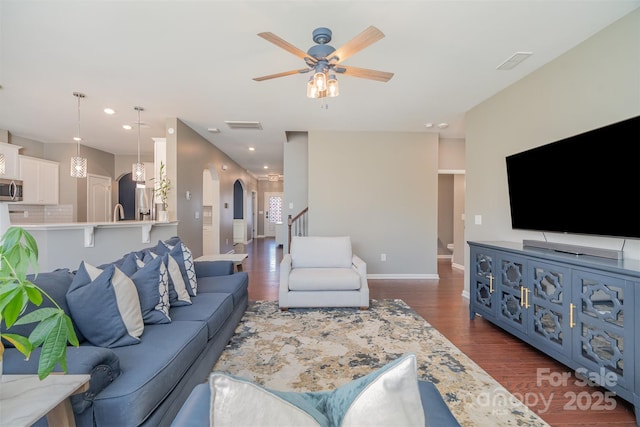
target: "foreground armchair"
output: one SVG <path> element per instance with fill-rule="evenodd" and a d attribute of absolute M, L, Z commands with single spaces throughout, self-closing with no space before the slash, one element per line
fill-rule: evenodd
<path fill-rule="evenodd" d="M 314 307 L 358 307 L 362 309 L 369 309 L 369 291 L 366 274 L 366 263 L 352 252 L 350 236 L 325 237 L 311 236 L 293 236 L 290 247 L 290 253 L 283 256 L 280 267 L 279 307 L 282 311 L 291 308 Z"/>

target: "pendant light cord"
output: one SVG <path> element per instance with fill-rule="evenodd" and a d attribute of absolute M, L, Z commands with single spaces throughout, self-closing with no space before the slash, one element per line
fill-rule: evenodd
<path fill-rule="evenodd" d="M 80 112 L 80 97 L 82 96 L 77 96 L 77 109 L 78 113 L 77 128 L 77 157 L 80 157 L 80 143 L 81 139 L 80 134 L 80 119 L 81 121 Z"/>

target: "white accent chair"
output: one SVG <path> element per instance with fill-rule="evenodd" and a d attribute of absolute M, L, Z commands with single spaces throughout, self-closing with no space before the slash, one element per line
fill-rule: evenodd
<path fill-rule="evenodd" d="M 366 263 L 352 252 L 351 240 L 349 236 L 326 237 L 312 236 L 293 236 L 290 247 L 290 253 L 283 256 L 280 266 L 279 306 L 282 311 L 290 308 L 329 307 L 358 307 L 364 310 L 369 308 L 369 291 L 366 273 Z"/>

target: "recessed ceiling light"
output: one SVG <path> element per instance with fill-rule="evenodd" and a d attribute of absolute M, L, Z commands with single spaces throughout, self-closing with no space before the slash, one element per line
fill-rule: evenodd
<path fill-rule="evenodd" d="M 263 167 L 264 169 L 268 169 L 269 168 L 268 165 L 264 165 Z"/>
<path fill-rule="evenodd" d="M 124 124 L 126 125 L 122 125 L 122 128 L 126 130 L 131 130 L 132 128 L 132 126 L 130 125 Z"/>
<path fill-rule="evenodd" d="M 115 114 L 115 110 L 114 110 L 110 108 L 106 108 L 103 110 L 106 114 L 111 115 Z"/>
<path fill-rule="evenodd" d="M 247 150 L 251 151 L 255 151 L 255 147 L 251 147 L 253 146 L 247 148 L 249 149 Z"/>
<path fill-rule="evenodd" d="M 438 128 L 443 129 L 448 128 L 449 124 L 443 122 L 438 124 Z"/>
<path fill-rule="evenodd" d="M 425 127 L 429 129 L 433 127 L 433 123 L 427 123 L 426 122 Z"/>
<path fill-rule="evenodd" d="M 221 131 L 217 128 L 208 128 L 207 131 L 211 133 L 218 133 Z"/>

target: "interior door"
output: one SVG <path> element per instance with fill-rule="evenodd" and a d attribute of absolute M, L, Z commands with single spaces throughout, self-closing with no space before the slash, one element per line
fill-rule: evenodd
<path fill-rule="evenodd" d="M 110 211 L 111 207 L 111 177 L 87 174 L 87 222 L 108 222 L 112 220 Z"/>
<path fill-rule="evenodd" d="M 265 213 L 264 218 L 264 237 L 275 237 L 277 224 L 282 224 L 283 219 L 282 216 L 283 192 L 264 192 L 264 205 L 263 209 Z"/>

